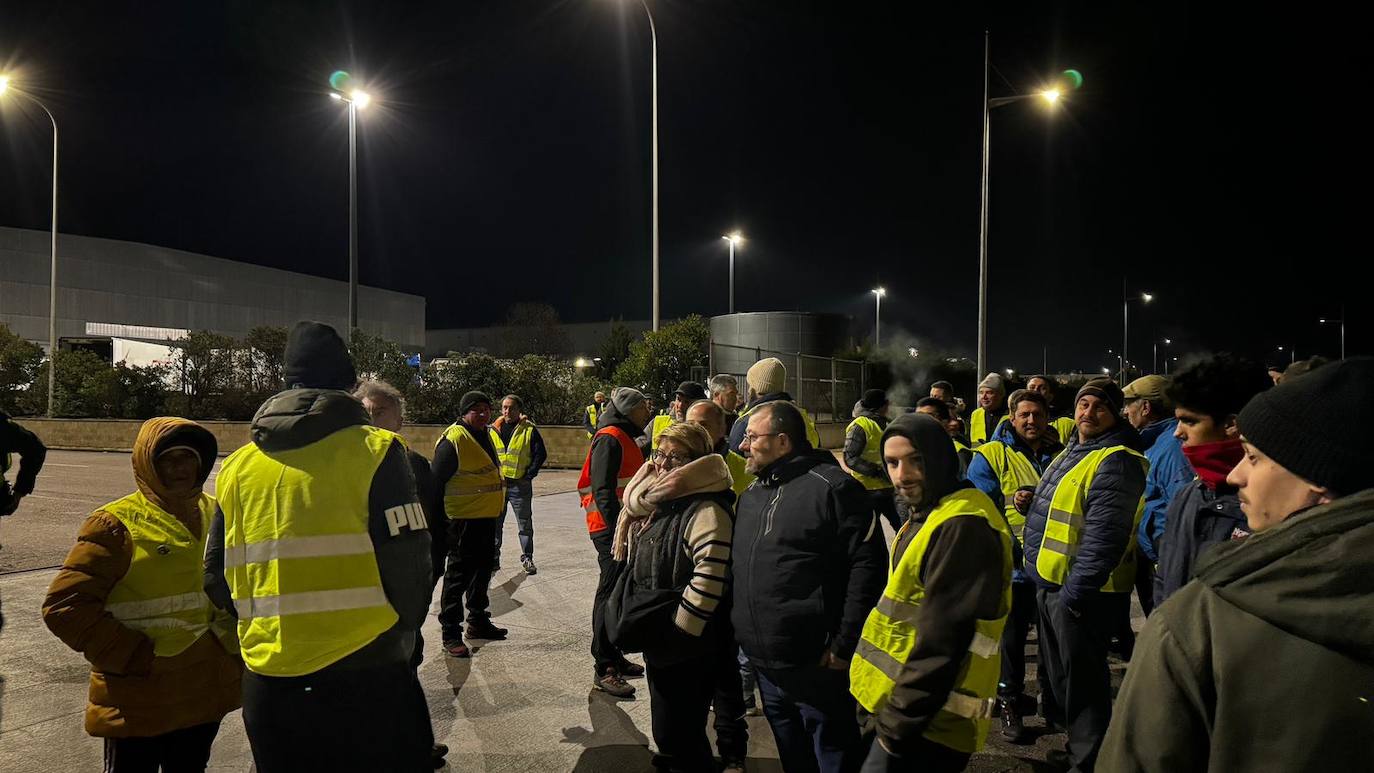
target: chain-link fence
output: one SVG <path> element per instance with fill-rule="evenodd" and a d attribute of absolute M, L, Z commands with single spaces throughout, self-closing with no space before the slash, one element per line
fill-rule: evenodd
<path fill-rule="evenodd" d="M 708 367 L 693 367 L 692 378 L 704 384 L 715 374 L 730 374 L 738 379 L 742 400 L 747 396 L 746 373 L 750 366 L 764 358 L 775 357 L 782 361 L 787 369 L 785 391 L 818 422 L 850 422 L 853 408 L 865 389 L 867 375 L 864 362 L 718 343 L 711 341 Z"/>

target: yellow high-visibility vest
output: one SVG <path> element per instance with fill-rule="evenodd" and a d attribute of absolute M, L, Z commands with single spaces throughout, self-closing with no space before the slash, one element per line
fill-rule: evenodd
<path fill-rule="evenodd" d="M 861 459 L 883 468 L 883 462 L 881 451 L 881 439 L 883 430 L 874 419 L 866 416 L 861 416 L 854 419 L 846 429 L 846 438 L 856 425 L 864 431 L 866 439 L 866 445 L 861 455 Z M 875 477 L 849 469 L 849 474 L 861 483 L 868 490 L 892 489 L 892 483 L 885 477 Z"/>
<path fill-rule="evenodd" d="M 225 527 L 224 571 L 238 615 L 238 637 L 245 665 L 253 672 L 269 676 L 296 676 L 314 673 L 359 650 L 396 624 L 398 617 L 384 592 L 368 526 L 371 482 L 397 435 L 375 427 L 362 425 L 343 428 L 306 447 L 266 452 L 250 442 L 226 458 L 216 483 Z M 418 501 L 398 508 L 401 522 L 409 529 L 427 528 Z"/>
<path fill-rule="evenodd" d="M 459 462 L 458 469 L 445 485 L 444 500 L 445 511 L 449 519 L 482 519 L 499 517 L 504 509 L 504 480 L 500 469 L 464 425 L 456 423 L 446 429 L 442 438 L 448 440 L 455 448 Z"/>
<path fill-rule="evenodd" d="M 1036 571 L 1046 581 L 1061 585 L 1066 581 L 1080 544 L 1086 509 L 1086 497 L 1098 469 L 1103 461 L 1113 454 L 1123 452 L 1137 458 L 1143 469 L 1148 472 L 1148 460 L 1141 454 L 1123 445 L 1090 452 L 1066 474 L 1055 488 L 1036 562 Z M 1129 593 L 1134 587 L 1138 549 L 1135 537 L 1144 509 L 1143 491 L 1135 509 L 1127 548 L 1121 560 L 1101 590 L 1105 592 Z"/>
<path fill-rule="evenodd" d="M 732 483 L 732 490 L 738 498 L 756 479 L 756 476 L 746 470 L 747 460 L 735 451 L 727 449 L 725 453 L 725 460 L 731 475 Z"/>
<path fill-rule="evenodd" d="M 1054 428 L 1058 435 L 1060 441 L 1063 445 L 1067 446 L 1076 429 L 1076 423 L 1072 417 L 1064 416 L 1050 420 L 1050 425 Z"/>
<path fill-rule="evenodd" d="M 207 632 L 213 630 L 232 652 L 238 649 L 237 638 L 232 636 L 232 618 L 215 608 L 203 590 L 203 560 L 209 527 L 216 509 L 215 499 L 202 492 L 197 503 L 201 534 L 193 535 L 184 523 L 152 502 L 141 492 L 136 492 L 97 509 L 115 517 L 127 530 L 132 546 L 132 556 L 128 570 L 112 588 L 106 600 L 105 609 L 125 626 L 141 632 L 152 640 L 156 657 L 171 657 L 183 652 Z"/>
<path fill-rule="evenodd" d="M 979 490 L 965 487 L 943 498 L 922 524 L 903 554 L 890 565 L 887 587 L 866 621 L 850 669 L 851 693 L 870 714 L 884 709 L 921 634 L 915 625 L 925 589 L 920 578 L 923 558 L 935 530 L 950 518 L 966 515 L 979 515 L 998 533 L 1002 545 L 1001 580 L 1003 588 L 996 618 L 976 620 L 974 634 L 953 689 L 922 735 L 928 740 L 962 752 L 975 753 L 982 749 L 989 731 L 991 711 L 1000 672 L 1000 638 L 1011 603 L 1010 581 L 1012 569 L 1011 537 L 991 500 Z M 894 546 L 913 522 L 906 522 L 894 541 Z"/>
<path fill-rule="evenodd" d="M 975 409 L 970 416 L 968 423 L 969 436 L 972 447 L 976 449 L 980 445 L 988 440 L 985 417 L 986 411 L 981 407 Z M 998 426 L 1007 421 L 1008 417 L 1004 415 L 998 421 Z"/>
<path fill-rule="evenodd" d="M 1024 455 L 1000 441 L 988 441 L 973 452 L 982 455 L 998 478 L 1004 501 L 1004 513 L 1015 537 L 1019 540 L 1023 538 L 1025 518 L 1014 506 L 1014 495 L 1018 489 L 1028 486 L 1032 488 L 1038 484 L 1040 476 L 1030 462 Z"/>
<path fill-rule="evenodd" d="M 654 417 L 649 428 L 650 443 L 651 450 L 656 450 L 658 446 L 659 436 L 663 430 L 675 423 L 671 416 L 665 414 L 661 414 Z"/>
<path fill-rule="evenodd" d="M 807 411 L 794 402 L 791 404 L 797 408 L 803 419 L 806 429 L 807 438 L 813 448 L 820 448 L 820 438 L 814 422 Z M 745 421 L 747 427 L 747 418 L 757 406 L 752 406 L 739 413 L 736 421 Z"/>
<path fill-rule="evenodd" d="M 590 425 L 595 429 L 598 423 L 600 412 L 600 406 L 595 403 L 586 406 L 585 410 L 590 420 Z M 587 432 L 586 434 L 588 439 L 593 437 L 594 432 Z"/>
<path fill-rule="evenodd" d="M 532 450 L 531 442 L 534 426 L 528 419 L 522 418 L 513 431 L 509 445 L 502 442 L 498 429 L 489 426 L 489 436 L 498 455 L 501 465 L 501 476 L 507 479 L 518 479 L 523 477 L 527 471 L 531 462 Z"/>

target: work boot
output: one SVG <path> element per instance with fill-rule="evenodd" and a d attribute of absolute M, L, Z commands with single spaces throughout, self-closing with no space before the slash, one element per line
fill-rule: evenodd
<path fill-rule="evenodd" d="M 622 677 L 627 679 L 644 677 L 645 671 L 644 667 L 622 658 L 620 662 L 617 664 L 616 669 Z"/>
<path fill-rule="evenodd" d="M 471 651 L 462 639 L 444 641 L 442 647 L 446 654 L 455 658 L 471 658 Z"/>
<path fill-rule="evenodd" d="M 508 631 L 509 630 L 495 626 L 488 620 L 477 622 L 469 622 L 466 629 L 466 636 L 470 638 L 494 641 L 506 640 Z"/>
<path fill-rule="evenodd" d="M 615 698 L 626 699 L 634 698 L 636 689 L 627 683 L 617 669 L 613 667 L 608 669 L 604 674 L 594 680 L 593 687 L 597 690 L 607 693 Z"/>
<path fill-rule="evenodd" d="M 527 575 L 533 575 L 537 574 L 537 569 L 531 556 L 522 557 L 522 567 Z"/>
<path fill-rule="evenodd" d="M 1021 709 L 1019 703 L 1019 696 L 998 696 L 997 703 L 1000 709 L 1001 736 L 1010 743 L 1019 744 L 1029 743 L 1028 734 L 1023 724 Z"/>
<path fill-rule="evenodd" d="M 745 773 L 746 767 L 744 759 L 728 758 L 722 758 L 722 764 L 721 773 Z"/>

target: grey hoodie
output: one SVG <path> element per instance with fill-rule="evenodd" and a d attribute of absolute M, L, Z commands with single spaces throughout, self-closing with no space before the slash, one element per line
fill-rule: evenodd
<path fill-rule="evenodd" d="M 1374 737 L 1374 489 L 1293 515 L 1277 526 L 1240 540 L 1221 543 L 1202 555 L 1194 579 L 1155 610 L 1138 640 L 1099 759 L 1099 769 L 1115 771 L 1350 771 L 1371 769 L 1370 739 Z"/>
<path fill-rule="evenodd" d="M 402 529 L 393 536 L 384 512 L 394 507 L 418 502 L 414 478 L 403 444 L 398 441 L 391 446 L 373 478 L 369 496 L 369 529 L 385 595 L 399 617 L 398 622 L 367 646 L 326 668 L 331 669 L 357 669 L 409 662 L 415 645 L 415 636 L 427 612 L 432 591 L 430 540 L 428 530 Z M 250 428 L 253 442 L 265 452 L 304 448 L 344 428 L 370 424 L 368 415 L 357 400 L 344 391 L 320 389 L 289 389 L 270 398 L 259 408 Z M 211 527 L 205 558 L 205 588 L 215 605 L 233 614 L 234 607 L 223 572 L 224 516 L 218 511 Z"/>

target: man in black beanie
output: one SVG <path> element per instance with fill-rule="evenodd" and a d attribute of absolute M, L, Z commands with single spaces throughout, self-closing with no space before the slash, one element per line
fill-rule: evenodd
<path fill-rule="evenodd" d="M 1357 357 L 1326 365 L 1251 398 L 1237 419 L 1245 454 L 1226 480 L 1236 487 L 1252 536 L 1215 545 L 1199 558 L 1192 580 L 1157 609 L 1140 636 L 1102 752 L 1103 768 L 1115 771 L 1242 770 L 1368 770 L 1368 736 L 1374 729 L 1374 519 L 1374 449 L 1359 432 L 1333 433 L 1325 430 L 1336 425 L 1362 429 L 1374 422 L 1374 357 Z"/>
<path fill-rule="evenodd" d="M 508 630 L 494 626 L 490 620 L 488 587 L 494 570 L 497 520 L 505 509 L 505 483 L 500 470 L 500 462 L 487 429 L 492 410 L 492 399 L 480 391 L 469 391 L 459 399 L 458 419 L 446 429 L 436 444 L 432 469 L 437 502 L 433 503 L 435 512 L 445 512 L 448 518 L 449 555 L 444 578 L 439 618 L 444 650 L 450 656 L 467 659 L 472 654 L 464 639 L 462 623 L 465 600 L 467 612 L 467 638 L 504 641 Z"/>
<path fill-rule="evenodd" d="M 205 591 L 214 603 L 238 618 L 238 640 L 247 671 L 243 678 L 243 720 L 258 771 L 321 770 L 430 770 L 433 740 L 425 698 L 410 662 L 431 595 L 429 537 L 404 445 L 395 434 L 371 425 L 369 414 L 349 392 L 357 378 L 344 342 L 332 328 L 317 322 L 301 322 L 290 333 L 286 349 L 286 389 L 265 401 L 251 421 L 251 442 L 225 459 L 216 483 L 219 511 L 211 525 L 205 555 Z"/>

